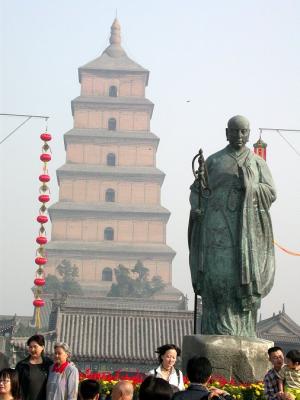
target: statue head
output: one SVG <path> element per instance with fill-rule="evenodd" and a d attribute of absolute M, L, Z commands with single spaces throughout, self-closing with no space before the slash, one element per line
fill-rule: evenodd
<path fill-rule="evenodd" d="M 236 150 L 239 150 L 243 148 L 248 141 L 249 139 L 250 130 L 250 126 L 249 122 L 245 117 L 238 115 L 229 119 L 226 130 L 226 135 L 227 139 L 232 147 Z"/>

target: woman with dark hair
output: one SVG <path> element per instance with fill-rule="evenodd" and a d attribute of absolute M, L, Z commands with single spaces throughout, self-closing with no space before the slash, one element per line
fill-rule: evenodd
<path fill-rule="evenodd" d="M 28 339 L 27 342 L 29 356 L 19 362 L 16 367 L 19 377 L 21 400 L 45 400 L 46 396 L 46 386 L 48 377 L 49 369 L 53 362 L 50 358 L 44 356 L 45 340 L 43 335 L 35 334 Z"/>
<path fill-rule="evenodd" d="M 0 371 L 0 400 L 17 400 L 19 399 L 18 394 L 19 396 L 19 383 L 18 376 L 17 372 L 13 369 L 9 368 L 5 368 Z"/>
<path fill-rule="evenodd" d="M 47 391 L 46 400 L 77 400 L 79 380 L 79 374 L 78 370 L 72 362 L 70 362 L 70 358 L 71 354 L 69 346 L 65 343 L 61 342 L 59 343 L 55 343 L 54 348 L 54 352 L 55 364 L 51 367 L 47 384 Z"/>
<path fill-rule="evenodd" d="M 178 358 L 181 354 L 181 349 L 174 344 L 166 344 L 157 348 L 156 353 L 158 353 L 158 360 L 160 364 L 158 367 L 150 371 L 149 375 L 163 379 L 173 386 L 177 387 L 180 391 L 185 389 L 184 385 L 182 372 L 174 366 Z"/>
<path fill-rule="evenodd" d="M 142 383 L 139 390 L 139 400 L 170 400 L 174 393 L 171 385 L 165 380 L 161 378 L 157 378 L 153 376 L 148 376 Z"/>

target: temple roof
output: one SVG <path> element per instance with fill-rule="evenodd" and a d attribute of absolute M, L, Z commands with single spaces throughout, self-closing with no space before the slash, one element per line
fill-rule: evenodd
<path fill-rule="evenodd" d="M 156 360 L 155 349 L 165 343 L 174 343 L 181 347 L 183 336 L 193 334 L 193 312 L 189 311 L 149 309 L 135 309 L 134 301 L 143 303 L 144 299 L 126 299 L 119 303 L 119 307 L 109 307 L 109 298 L 103 299 L 82 299 L 71 296 L 62 304 L 58 304 L 55 331 L 46 334 L 46 353 L 52 353 L 54 341 L 64 341 L 70 345 L 75 360 L 87 360 L 116 361 L 126 363 L 136 361 L 147 364 L 153 364 Z M 299 326 L 283 312 L 258 323 L 258 334 L 263 327 L 270 332 L 274 326 L 282 324 L 286 327 L 286 335 L 291 335 L 299 333 Z M 13 338 L 14 348 L 25 348 L 26 338 Z M 275 336 L 268 338 L 275 342 Z"/>
<path fill-rule="evenodd" d="M 106 48 L 100 56 L 84 65 L 79 68 L 79 80 L 81 83 L 81 73 L 85 71 L 88 72 L 101 71 L 130 72 L 137 73 L 141 73 L 146 75 L 146 84 L 147 84 L 149 73 L 149 71 L 128 57 L 121 45 L 120 25 L 117 19 L 115 19 L 111 27 L 110 45 Z"/>
<path fill-rule="evenodd" d="M 288 316 L 283 308 L 276 316 L 275 314 L 271 317 L 262 321 L 259 321 L 257 325 L 257 333 L 258 337 L 277 342 L 279 341 L 283 342 L 296 343 L 300 344 L 300 326 L 298 325 Z"/>
<path fill-rule="evenodd" d="M 16 317 L 14 316 L 0 316 L 0 336 L 4 336 L 5 333 L 11 333 L 13 330 L 16 324 Z"/>
<path fill-rule="evenodd" d="M 161 312 L 162 316 L 157 312 L 142 311 L 118 312 L 110 310 L 105 311 L 101 310 L 103 312 L 96 314 L 82 315 L 61 312 L 60 321 L 60 328 L 58 340 L 69 343 L 73 351 L 73 356 L 78 357 L 84 355 L 90 358 L 100 358 L 103 360 L 129 360 L 149 361 L 154 362 L 158 356 L 155 353 L 155 349 L 165 343 L 174 343 L 181 347 L 183 336 L 192 334 L 193 319 L 191 317 L 191 313 L 185 312 Z M 112 332 L 115 340 L 110 340 Z M 67 325 L 70 329 L 64 329 Z M 82 341 L 77 339 L 82 337 Z"/>
<path fill-rule="evenodd" d="M 176 253 L 167 244 L 140 243 L 141 244 L 111 241 L 87 242 L 89 241 L 60 241 L 62 240 L 56 241 L 51 240 L 47 245 L 46 248 L 48 256 L 56 254 L 59 255 L 63 254 L 65 256 L 63 257 L 72 256 L 79 258 L 90 258 L 94 257 L 101 258 L 109 256 L 113 259 L 120 259 L 120 257 L 127 257 L 139 259 L 143 257 L 156 258 L 167 260 L 172 260 Z"/>
<path fill-rule="evenodd" d="M 137 360 L 151 364 L 157 361 L 157 355 L 155 349 L 165 343 L 173 343 L 181 347 L 183 336 L 193 334 L 193 313 L 188 311 L 177 311 L 123 310 L 101 309 L 86 313 L 78 313 L 79 310 L 61 307 L 56 328 L 56 338 L 46 335 L 46 344 L 45 349 L 48 354 L 53 352 L 53 346 L 52 342 L 56 341 L 68 343 L 71 349 L 73 359 L 101 359 L 101 361 L 118 361 L 125 362 Z M 25 348 L 25 338 L 13 338 L 14 347 Z"/>

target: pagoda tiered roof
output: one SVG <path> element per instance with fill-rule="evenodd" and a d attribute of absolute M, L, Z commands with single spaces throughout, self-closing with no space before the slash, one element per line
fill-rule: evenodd
<path fill-rule="evenodd" d="M 49 207 L 49 213 L 51 220 L 56 217 L 63 218 L 73 218 L 80 214 L 81 220 L 83 217 L 90 218 L 98 218 L 101 216 L 112 219 L 124 219 L 130 218 L 135 219 L 146 218 L 154 220 L 162 220 L 167 221 L 170 216 L 170 212 L 165 208 L 160 205 L 147 205 L 143 204 L 139 205 L 131 204 L 122 204 L 113 202 L 93 203 L 62 202 L 61 202 L 58 202 Z"/>
<path fill-rule="evenodd" d="M 120 109 L 124 105 L 127 109 L 129 105 L 130 106 L 134 106 L 136 110 L 140 107 L 144 108 L 148 108 L 152 111 L 155 105 L 148 99 L 144 97 L 122 97 L 92 96 L 86 97 L 84 96 L 79 96 L 71 101 L 73 111 L 75 105 L 80 105 L 89 106 L 94 104 L 96 105 L 107 106 L 109 109 L 114 107 Z"/>
<path fill-rule="evenodd" d="M 69 143 L 111 143 L 126 144 L 130 143 L 135 144 L 153 144 L 157 147 L 159 142 L 159 138 L 153 133 L 148 131 L 123 131 L 119 130 L 115 131 L 109 131 L 106 129 L 102 129 L 82 128 L 78 129 L 74 128 L 64 134 L 65 147 Z"/>
<path fill-rule="evenodd" d="M 60 241 L 51 240 L 47 245 L 47 255 L 59 255 L 63 254 L 65 256 L 80 258 L 104 257 L 109 256 L 113 259 L 118 259 L 121 257 L 126 257 L 139 259 L 142 255 L 145 258 L 154 258 L 152 257 L 168 260 L 173 259 L 175 255 L 175 251 L 165 244 L 143 243 L 131 243 L 111 241 L 100 241 L 96 242 L 80 241 Z"/>
<path fill-rule="evenodd" d="M 128 110 L 132 109 L 135 111 L 148 111 L 151 118 L 154 106 L 154 105 L 151 101 L 145 98 L 139 97 L 103 97 L 99 96 L 89 97 L 84 97 L 80 96 L 73 100 L 72 99 L 71 106 L 72 114 L 73 116 L 76 109 L 97 109 L 122 110 Z"/>
<path fill-rule="evenodd" d="M 80 178 L 93 177 L 116 179 L 120 181 L 128 180 L 145 182 L 157 182 L 162 184 L 165 177 L 165 175 L 162 171 L 155 167 L 137 167 L 131 166 L 127 167 L 99 165 L 92 164 L 70 163 L 66 163 L 61 167 L 57 169 L 57 177 L 59 183 L 61 178 L 72 177 Z"/>

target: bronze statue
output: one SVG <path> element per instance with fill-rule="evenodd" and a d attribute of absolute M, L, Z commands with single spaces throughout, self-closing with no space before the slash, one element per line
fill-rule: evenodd
<path fill-rule="evenodd" d="M 201 296 L 203 311 L 201 323 L 201 334 L 217 335 L 232 335 L 248 337 L 255 337 L 257 313 L 262 298 L 266 296 L 272 288 L 274 280 L 275 264 L 272 225 L 269 213 L 269 209 L 276 196 L 273 180 L 266 162 L 246 147 L 250 132 L 248 120 L 240 115 L 229 119 L 226 134 L 229 145 L 220 151 L 208 157 L 205 163 L 201 153 L 199 157 L 199 168 L 195 181 L 192 185 L 190 198 L 191 208 L 188 234 L 190 254 L 190 266 L 193 286 L 195 293 Z"/>

